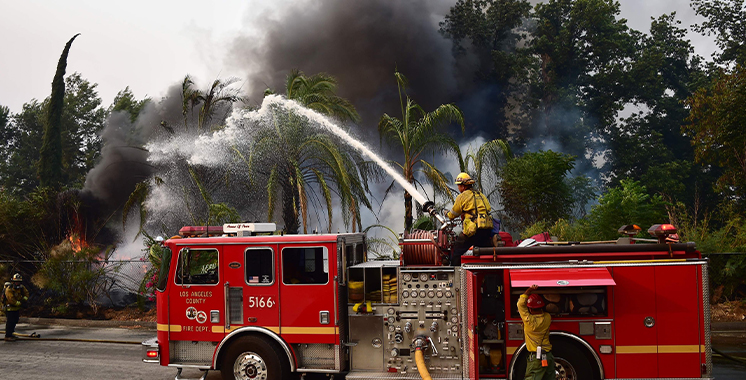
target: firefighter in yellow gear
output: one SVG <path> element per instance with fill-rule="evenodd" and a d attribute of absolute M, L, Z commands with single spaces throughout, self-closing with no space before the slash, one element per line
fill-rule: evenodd
<path fill-rule="evenodd" d="M 457 266 L 460 265 L 462 255 L 472 246 L 483 247 L 487 247 L 492 245 L 492 218 L 490 214 L 491 208 L 488 200 L 486 196 L 473 188 L 475 181 L 466 173 L 460 173 L 457 177 L 455 183 L 458 187 L 460 193 L 457 197 L 451 210 L 445 214 L 450 220 L 460 216 L 462 219 L 462 231 L 459 235 L 454 243 L 451 259 L 451 265 Z"/>
<path fill-rule="evenodd" d="M 554 359 L 552 352 L 552 346 L 549 340 L 549 333 L 551 322 L 551 316 L 541 308 L 545 305 L 543 298 L 537 294 L 532 294 L 532 292 L 538 289 L 538 285 L 532 285 L 519 298 L 517 305 L 518 310 L 524 325 L 524 334 L 526 346 L 528 353 L 525 380 L 555 380 L 556 377 Z"/>
<path fill-rule="evenodd" d="M 24 304 L 28 301 L 29 293 L 28 291 L 22 283 L 22 276 L 17 272 L 12 278 L 10 282 L 5 283 L 3 291 L 4 293 L 4 308 L 6 316 L 5 336 L 4 341 L 15 341 L 16 339 L 14 335 L 15 328 L 19 320 L 20 314 L 20 310 Z"/>

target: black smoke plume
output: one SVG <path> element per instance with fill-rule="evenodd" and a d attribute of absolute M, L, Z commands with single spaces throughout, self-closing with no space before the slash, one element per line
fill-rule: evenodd
<path fill-rule="evenodd" d="M 409 79 L 409 95 L 428 112 L 441 104 L 453 102 L 473 82 L 468 74 L 456 71 L 451 51 L 452 44 L 440 34 L 438 25 L 452 5 L 453 1 L 391 1 L 387 0 L 359 1 L 332 0 L 296 4 L 282 11 L 279 21 L 269 16 L 260 18 L 251 28 L 260 30 L 265 34 L 261 40 L 239 37 L 233 43 L 228 60 L 230 64 L 246 70 L 250 89 L 249 100 L 258 104 L 266 87 L 283 93 L 285 76 L 293 69 L 299 69 L 309 75 L 324 71 L 336 77 L 339 83 L 338 94 L 350 100 L 359 109 L 368 137 L 373 136 L 378 121 L 384 112 L 396 117 L 401 117 L 394 71 L 397 69 Z"/>

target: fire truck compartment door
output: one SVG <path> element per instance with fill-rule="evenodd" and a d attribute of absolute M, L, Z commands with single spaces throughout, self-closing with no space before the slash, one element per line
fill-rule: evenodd
<path fill-rule="evenodd" d="M 338 293 L 336 289 L 337 284 L 334 279 L 336 268 L 336 256 L 337 250 L 322 244 L 293 244 L 280 247 L 281 270 L 280 275 L 280 335 L 289 343 L 311 343 L 334 344 L 338 343 L 337 314 L 336 307 L 340 302 L 335 298 Z"/>
<path fill-rule="evenodd" d="M 556 269 L 520 269 L 510 270 L 511 287 L 529 287 L 534 284 L 540 287 L 592 286 L 611 286 L 616 285 L 607 268 L 558 268 Z"/>

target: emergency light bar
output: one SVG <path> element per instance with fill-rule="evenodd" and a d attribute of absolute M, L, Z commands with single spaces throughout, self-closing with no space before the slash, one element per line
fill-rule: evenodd
<path fill-rule="evenodd" d="M 641 230 L 639 226 L 632 224 L 628 225 L 625 225 L 619 228 L 618 231 L 621 234 L 625 235 L 629 237 L 632 237 L 638 234 Z"/>
<path fill-rule="evenodd" d="M 660 243 L 665 243 L 669 236 L 675 237 L 671 235 L 676 235 L 674 240 L 678 242 L 677 228 L 670 224 L 655 224 L 648 229 L 648 233 L 652 236 L 657 237 Z"/>
<path fill-rule="evenodd" d="M 276 223 L 239 223 L 237 224 L 224 224 L 222 228 L 223 232 L 227 234 L 235 234 L 238 236 L 250 236 L 254 235 L 258 233 L 272 233 L 276 231 Z"/>
<path fill-rule="evenodd" d="M 179 235 L 183 237 L 209 236 L 218 235 L 223 234 L 223 227 L 219 226 L 183 226 L 179 231 Z"/>

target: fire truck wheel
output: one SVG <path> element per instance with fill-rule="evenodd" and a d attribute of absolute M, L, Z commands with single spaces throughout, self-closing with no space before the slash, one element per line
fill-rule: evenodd
<path fill-rule="evenodd" d="M 598 375 L 592 368 L 591 363 L 585 355 L 574 345 L 569 342 L 564 344 L 554 344 L 553 351 L 555 361 L 556 380 L 598 380 Z M 524 350 L 516 360 L 513 368 L 511 378 L 514 379 L 523 379 L 526 371 L 527 362 L 526 361 L 526 353 Z"/>
<path fill-rule="evenodd" d="M 229 346 L 223 358 L 221 365 L 221 375 L 224 380 L 287 380 L 290 374 L 290 370 L 288 362 L 280 348 L 266 339 L 261 337 L 253 336 L 245 336 L 239 338 Z"/>
<path fill-rule="evenodd" d="M 555 368 L 558 380 L 563 379 L 571 380 L 588 379 L 597 379 L 598 376 L 593 369 L 592 364 L 587 357 L 582 351 L 572 344 L 560 344 L 553 347 L 553 351 L 555 362 Z"/>

